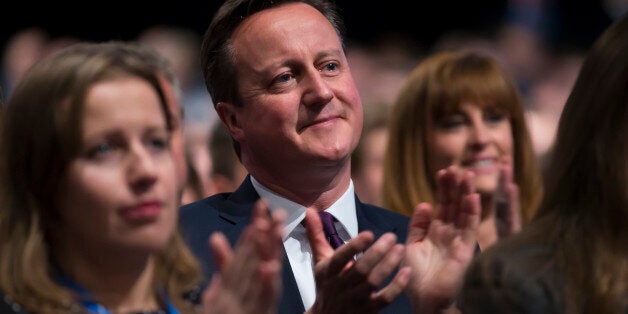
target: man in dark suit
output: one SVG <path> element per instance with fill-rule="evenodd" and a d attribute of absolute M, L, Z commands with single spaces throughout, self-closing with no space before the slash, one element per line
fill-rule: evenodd
<path fill-rule="evenodd" d="M 251 211 L 255 202 L 260 198 L 254 188 L 250 177 L 247 177 L 241 186 L 233 193 L 224 193 L 213 196 L 207 199 L 184 206 L 181 211 L 181 220 L 191 248 L 197 255 L 202 262 L 203 270 L 207 277 L 216 272 L 216 266 L 207 247 L 207 240 L 211 233 L 218 230 L 224 233 L 233 246 L 243 230 L 251 222 Z M 359 233 L 367 230 L 372 232 L 376 238 L 380 238 L 384 233 L 389 232 L 396 234 L 399 242 L 405 242 L 408 223 L 407 217 L 377 207 L 362 203 L 355 196 L 355 211 Z M 279 307 L 280 313 L 301 313 L 305 311 L 304 305 L 299 292 L 299 286 L 286 255 L 286 262 L 283 269 L 283 294 Z M 388 307 L 386 312 L 399 313 L 399 309 L 409 310 L 409 304 L 407 298 L 401 297 L 396 299 L 392 305 Z M 301 239 L 305 239 L 305 226 L 299 223 L 296 227 L 301 235 Z"/>
<path fill-rule="evenodd" d="M 227 0 L 214 17 L 205 35 L 201 55 L 206 84 L 222 123 L 228 128 L 241 161 L 250 174 L 236 192 L 221 194 L 181 207 L 181 227 L 192 249 L 200 259 L 208 278 L 217 271 L 206 244 L 209 234 L 218 231 L 223 232 L 233 245 L 251 219 L 251 210 L 259 198 L 263 199 L 271 211 L 282 209 L 287 212 L 284 241 L 283 295 L 278 308 L 279 313 L 301 313 L 307 310 L 313 313 L 377 312 L 406 313 L 416 310 L 450 305 L 463 269 L 473 253 L 479 206 L 468 177 L 457 179 L 455 170 L 447 170 L 437 178 L 440 185 L 457 195 L 446 202 L 441 220 L 431 221 L 431 208 L 420 207 L 410 224 L 408 218 L 381 208 L 361 203 L 354 193 L 351 178 L 350 156 L 359 141 L 362 125 L 362 105 L 347 62 L 342 41 L 342 26 L 332 2 L 321 0 L 288 1 L 242 0 Z M 318 213 L 331 213 L 330 227 L 344 244 L 334 251 L 326 240 Z M 451 269 L 443 270 L 443 265 L 453 265 Z M 405 267 L 398 268 L 403 258 Z M 402 293 L 406 289 L 411 299 Z"/>

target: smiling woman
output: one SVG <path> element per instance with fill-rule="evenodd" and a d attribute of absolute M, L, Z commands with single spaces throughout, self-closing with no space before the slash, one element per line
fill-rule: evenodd
<path fill-rule="evenodd" d="M 471 51 L 439 52 L 427 58 L 410 73 L 395 103 L 390 124 L 389 143 L 384 166 L 383 204 L 401 213 L 410 215 L 414 207 L 421 202 L 435 203 L 442 198 L 436 188 L 436 172 L 452 164 L 475 173 L 475 186 L 482 198 L 482 222 L 480 226 L 478 240 L 480 246 L 483 250 L 500 238 L 519 230 L 521 226 L 520 220 L 527 222 L 533 215 L 542 196 L 540 175 L 523 116 L 523 108 L 515 87 L 498 62 L 487 55 Z"/>

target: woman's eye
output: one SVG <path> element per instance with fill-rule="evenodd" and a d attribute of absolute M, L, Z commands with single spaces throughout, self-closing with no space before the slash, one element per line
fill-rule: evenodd
<path fill-rule="evenodd" d="M 104 158 L 113 152 L 114 148 L 109 142 L 103 142 L 97 144 L 93 146 L 89 149 L 87 151 L 87 157 L 91 159 L 100 159 Z"/>
<path fill-rule="evenodd" d="M 157 149 L 163 149 L 168 148 L 169 144 L 169 140 L 167 138 L 163 138 L 159 137 L 161 138 L 155 138 L 151 139 L 148 141 L 148 145 L 152 148 Z"/>
<path fill-rule="evenodd" d="M 453 129 L 464 125 L 466 121 L 465 120 L 464 116 L 457 114 L 453 114 L 455 115 L 449 115 L 441 119 L 437 122 L 438 127 L 444 129 Z"/>
<path fill-rule="evenodd" d="M 498 112 L 488 112 L 484 114 L 484 120 L 490 123 L 498 123 L 506 119 L 506 115 L 504 113 Z"/>

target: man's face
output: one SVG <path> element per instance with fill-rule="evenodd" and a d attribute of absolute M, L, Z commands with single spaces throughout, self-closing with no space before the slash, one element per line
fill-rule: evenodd
<path fill-rule="evenodd" d="M 362 128 L 362 105 L 347 62 L 340 39 L 333 27 L 320 12 L 308 5 L 301 3 L 291 3 L 260 12 L 251 16 L 238 27 L 232 36 L 238 74 L 238 86 L 243 106 L 235 107 L 231 104 L 218 104 L 218 110 L 223 121 L 227 120 L 232 136 L 241 144 L 243 161 L 253 174 L 256 168 L 268 171 L 293 171 L 296 167 L 305 170 L 315 165 L 348 165 L 350 154 L 357 144 Z M 225 114 L 225 105 L 232 114 Z"/>

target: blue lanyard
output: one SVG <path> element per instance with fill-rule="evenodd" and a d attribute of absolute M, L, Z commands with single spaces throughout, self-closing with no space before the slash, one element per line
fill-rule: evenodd
<path fill-rule="evenodd" d="M 96 314 L 111 314 L 111 312 L 102 305 L 93 300 L 92 295 L 83 287 L 74 281 L 65 276 L 61 275 L 57 279 L 60 284 L 74 291 L 79 295 L 79 299 L 83 307 L 88 310 L 89 313 Z M 179 312 L 165 295 L 163 292 L 162 298 L 165 302 L 166 308 L 166 314 L 180 314 Z"/>

